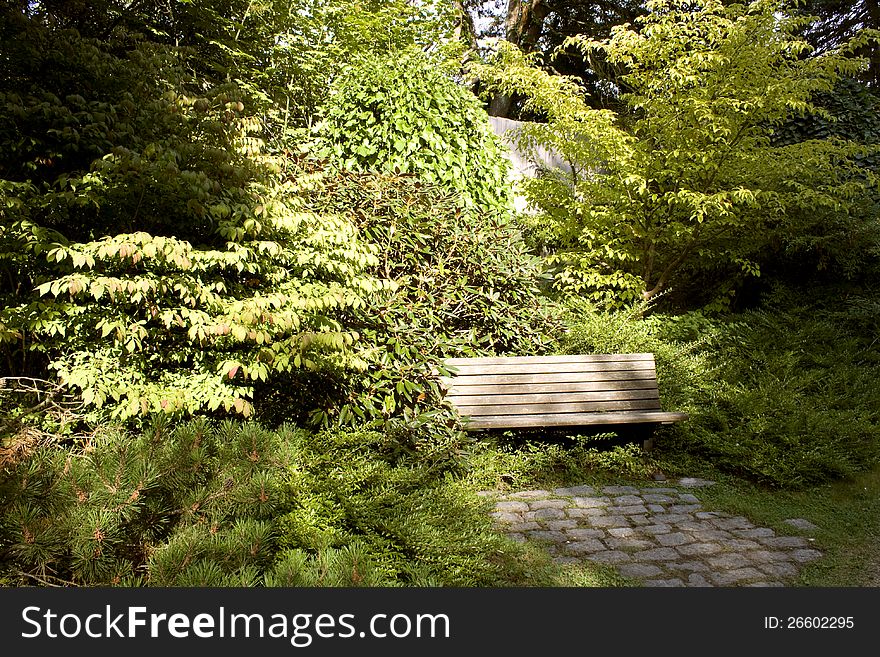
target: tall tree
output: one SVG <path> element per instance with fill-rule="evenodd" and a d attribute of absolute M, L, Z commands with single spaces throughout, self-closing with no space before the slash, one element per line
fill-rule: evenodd
<path fill-rule="evenodd" d="M 755 0 L 747 5 L 725 5 L 717 0 L 652 0 L 638 30 L 620 27 L 605 41 L 577 37 L 570 42 L 588 55 L 599 50 L 608 61 L 625 69 L 624 112 L 590 109 L 576 80 L 552 75 L 528 65 L 528 57 L 509 45 L 497 67 L 482 67 L 476 72 L 484 80 L 493 80 L 500 91 L 522 93 L 549 121 L 522 130 L 523 147 L 549 146 L 574 165 L 573 177 L 551 174 L 525 183 L 526 193 L 537 210 L 536 230 L 548 239 L 558 288 L 609 303 L 640 297 L 648 300 L 672 286 L 711 275 L 726 283 L 760 271 L 756 255 L 778 231 L 803 231 L 802 217 L 821 213 L 857 218 L 870 209 L 878 178 L 866 165 L 866 149 L 859 144 L 819 138 L 777 147 L 770 142 L 775 129 L 794 116 L 820 111 L 812 102 L 816 93 L 832 91 L 836 80 L 857 70 L 859 62 L 835 50 L 822 57 L 805 57 L 811 46 L 798 37 L 805 21 L 785 13 L 782 0 Z"/>
<path fill-rule="evenodd" d="M 595 60 L 590 64 L 577 49 L 561 48 L 568 37 L 579 34 L 598 39 L 607 38 L 613 26 L 632 21 L 644 12 L 644 3 L 640 0 L 496 0 L 488 2 L 458 2 L 478 18 L 478 36 L 500 38 L 514 45 L 524 53 L 538 53 L 542 55 L 541 65 L 550 72 L 578 77 L 591 93 L 591 103 L 595 106 L 610 104 L 609 89 L 600 85 L 601 74 L 594 70 Z M 491 115 L 510 117 L 522 110 L 522 98 L 497 93 L 490 101 L 488 110 Z"/>
<path fill-rule="evenodd" d="M 457 0 L 456 4 L 477 17 L 477 37 L 490 36 L 508 41 L 526 53 L 541 53 L 540 65 L 547 71 L 578 78 L 588 94 L 587 101 L 594 107 L 616 107 L 619 95 L 617 85 L 624 71 L 621 67 L 612 65 L 601 53 L 595 52 L 588 58 L 576 48 L 566 47 L 565 40 L 574 35 L 584 35 L 594 39 L 609 38 L 613 26 L 632 23 L 646 12 L 646 3 L 642 0 Z M 796 0 L 794 5 L 802 15 L 817 15 L 820 19 L 810 26 L 804 36 L 818 54 L 845 42 L 865 29 L 880 29 L 880 0 Z M 866 42 L 855 54 L 868 60 L 867 69 L 858 77 L 873 87 L 880 86 L 880 52 L 875 42 Z M 490 99 L 489 114 L 501 116 L 512 116 L 522 110 L 522 98 L 498 94 Z M 738 0 L 721 0 L 722 5 L 734 5 Z"/>

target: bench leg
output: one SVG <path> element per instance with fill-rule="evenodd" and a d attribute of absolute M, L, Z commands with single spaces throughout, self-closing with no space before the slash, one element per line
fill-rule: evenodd
<path fill-rule="evenodd" d="M 642 447 L 644 451 L 649 452 L 653 450 L 654 444 L 654 440 L 653 435 L 642 442 Z"/>

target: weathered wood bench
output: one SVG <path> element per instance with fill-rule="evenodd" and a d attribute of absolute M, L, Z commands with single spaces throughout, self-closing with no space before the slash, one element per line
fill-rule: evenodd
<path fill-rule="evenodd" d="M 661 409 L 654 357 L 652 353 L 518 357 L 452 358 L 443 363 L 452 376 L 440 377 L 448 399 L 465 421 L 465 428 L 471 430 L 638 424 L 650 426 L 687 420 L 688 414 L 679 412 L 665 412 Z"/>

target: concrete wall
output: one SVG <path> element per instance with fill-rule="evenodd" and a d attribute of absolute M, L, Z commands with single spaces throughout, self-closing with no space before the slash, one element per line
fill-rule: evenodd
<path fill-rule="evenodd" d="M 517 179 L 524 177 L 535 177 L 540 169 L 558 168 L 570 174 L 572 168 L 561 156 L 540 146 L 536 150 L 533 158 L 528 157 L 517 148 L 512 139 L 510 132 L 525 124 L 522 122 L 500 117 L 490 116 L 490 122 L 493 130 L 502 140 L 507 147 L 507 156 L 512 165 L 509 177 L 512 188 Z M 528 212 L 528 206 L 525 198 L 515 192 L 514 186 L 514 207 L 519 212 Z"/>
<path fill-rule="evenodd" d="M 572 168 L 561 156 L 544 148 L 539 146 L 534 159 L 530 159 L 517 149 L 511 138 L 507 133 L 524 125 L 524 122 L 499 117 L 489 116 L 490 123 L 495 133 L 501 137 L 508 149 L 508 156 L 513 165 L 512 173 L 516 176 L 524 176 L 535 177 L 539 168 L 558 168 L 570 174 Z"/>

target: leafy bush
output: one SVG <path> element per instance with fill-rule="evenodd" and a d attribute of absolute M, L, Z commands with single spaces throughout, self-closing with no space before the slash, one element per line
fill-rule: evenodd
<path fill-rule="evenodd" d="M 260 90 L 279 87 L 274 104 L 276 111 L 290 112 L 294 121 L 301 125 L 308 125 L 319 116 L 333 81 L 347 62 L 366 53 L 387 55 L 409 49 L 436 50 L 438 44 L 450 43 L 456 17 L 453 5 L 443 0 L 425 0 L 415 3 L 408 0 L 376 0 L 366 3 L 359 0 L 290 0 L 281 13 L 272 5 L 249 4 L 251 21 L 261 26 L 273 20 L 279 23 L 277 37 L 271 41 L 271 56 L 262 58 L 268 65 L 260 74 Z M 227 45 L 233 53 L 238 44 L 234 42 Z M 239 64 L 248 58 L 238 56 L 234 63 Z"/>
<path fill-rule="evenodd" d="M 325 106 L 320 131 L 321 153 L 343 169 L 354 171 L 374 170 L 385 173 L 415 174 L 423 181 L 459 193 L 465 207 L 484 213 L 510 210 L 511 199 L 506 177 L 508 162 L 503 153 L 503 146 L 490 127 L 487 115 L 471 92 L 454 81 L 445 68 L 418 52 L 379 57 L 365 57 L 346 70 L 335 82 Z"/>
<path fill-rule="evenodd" d="M 174 51 L 144 44 L 121 54 L 109 44 L 46 28 L 19 15 L 2 31 L 3 46 L 18 54 L 0 82 L 0 169 L 0 344 L 3 375 L 47 377 L 50 369 L 99 414 L 122 419 L 154 412 L 191 413 L 199 409 L 251 413 L 252 384 L 278 373 L 317 367 L 324 358 L 337 363 L 355 336 L 337 321 L 343 309 L 363 304 L 362 296 L 377 292 L 382 284 L 363 274 L 363 267 L 376 262 L 374 250 L 360 241 L 353 224 L 337 216 L 317 216 L 301 205 L 300 174 L 287 156 L 268 157 L 259 136 L 260 122 L 245 108 L 250 99 L 234 85 L 193 79 Z"/>
<path fill-rule="evenodd" d="M 376 421 L 382 426 L 391 416 L 414 421 L 427 413 L 421 420 L 439 433 L 450 419 L 429 414 L 438 408 L 440 394 L 433 373 L 444 357 L 540 353 L 549 347 L 551 334 L 561 328 L 552 305 L 539 293 L 539 259 L 529 254 L 514 224 L 500 215 L 485 215 L 460 207 L 458 197 L 413 176 L 345 173 L 336 175 L 325 173 L 308 202 L 318 213 L 345 213 L 366 239 L 380 247 L 378 262 L 366 271 L 378 279 L 392 281 L 395 288 L 388 293 L 371 295 L 364 306 L 343 316 L 346 325 L 356 328 L 361 338 L 355 348 L 365 367 L 364 373 L 339 377 L 334 388 L 327 391 L 327 398 L 341 400 L 339 408 L 325 400 L 323 421 Z M 267 394 L 277 408 L 285 408 L 284 394 Z"/>
<path fill-rule="evenodd" d="M 526 96 L 526 109 L 546 117 L 546 122 L 530 124 L 519 131 L 520 146 L 529 153 L 542 146 L 559 153 L 572 167 L 571 174 L 553 170 L 545 176 L 523 181 L 525 195 L 536 212 L 531 217 L 548 250 L 556 287 L 563 293 L 584 295 L 609 307 L 622 307 L 639 298 L 647 299 L 671 287 L 716 288 L 722 294 L 741 281 L 759 274 L 765 250 L 787 233 L 799 237 L 832 219 L 836 235 L 851 211 L 869 218 L 878 177 L 866 158 L 871 151 L 857 134 L 848 140 L 828 136 L 783 145 L 772 141 L 774 128 L 799 115 L 823 113 L 814 103 L 816 94 L 831 92 L 837 80 L 856 73 L 861 61 L 849 55 L 860 44 L 844 45 L 812 57 L 802 34 L 810 19 L 792 13 L 792 4 L 782 0 L 731 3 L 714 0 L 653 0 L 633 25 L 616 26 L 609 38 L 598 42 L 586 34 L 571 36 L 565 43 L 592 61 L 602 61 L 620 95 L 621 111 L 590 108 L 577 81 L 540 70 L 535 59 L 502 42 L 496 63 L 475 67 L 475 73 L 492 93 Z"/>
<path fill-rule="evenodd" d="M 714 359 L 721 324 L 698 311 L 680 315 L 647 314 L 659 300 L 639 303 L 620 310 L 599 310 L 591 303 L 578 299 L 568 302 L 566 316 L 567 330 L 557 344 L 557 350 L 565 354 L 618 353 L 654 353 L 662 408 L 692 413 L 695 409 L 695 401 L 702 399 L 705 387 L 716 375 L 722 363 Z"/>

